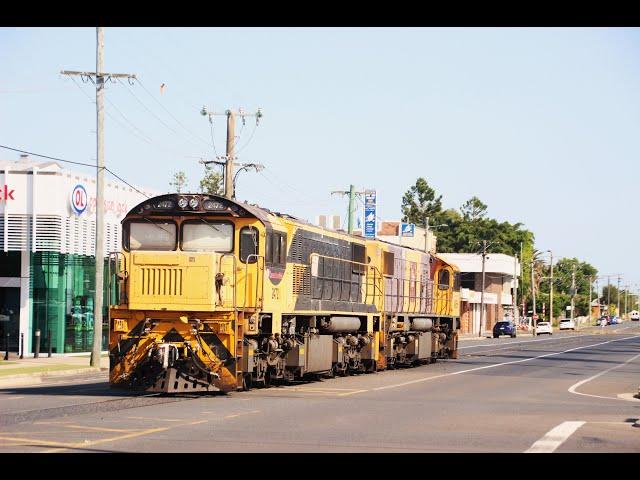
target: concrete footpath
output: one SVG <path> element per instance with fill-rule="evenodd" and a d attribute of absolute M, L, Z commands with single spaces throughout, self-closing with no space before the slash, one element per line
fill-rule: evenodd
<path fill-rule="evenodd" d="M 68 355 L 54 354 L 49 358 L 46 353 L 34 359 L 32 354 L 20 360 L 16 353 L 9 353 L 9 361 L 4 360 L 4 351 L 0 360 L 0 388 L 13 386 L 38 384 L 49 378 L 72 375 L 92 373 L 109 370 L 109 358 L 105 351 L 101 357 L 100 367 L 90 367 L 90 354 L 82 355 Z"/>

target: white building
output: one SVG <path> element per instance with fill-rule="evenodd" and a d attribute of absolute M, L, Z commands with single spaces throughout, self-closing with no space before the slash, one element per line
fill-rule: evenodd
<path fill-rule="evenodd" d="M 96 200 L 95 175 L 65 169 L 55 162 L 35 162 L 24 155 L 17 161 L 0 161 L 0 320 L 0 330 L 10 334 L 10 350 L 19 351 L 20 335 L 24 335 L 24 353 L 33 351 L 36 329 L 41 330 L 41 351 L 45 351 L 51 333 L 52 352 L 56 353 L 90 351 L 93 338 L 93 304 L 95 292 L 95 218 Z M 104 209 L 105 213 L 104 238 L 105 253 L 120 250 L 121 221 L 129 210 L 146 197 L 124 183 L 105 179 Z M 136 187 L 148 196 L 155 196 L 157 192 Z M 103 325 L 103 345 L 106 345 L 107 326 Z M 105 289 L 105 320 L 108 302 Z"/>
<path fill-rule="evenodd" d="M 514 292 L 517 288 L 520 271 L 520 265 L 517 258 L 509 255 L 494 253 L 488 253 L 485 260 L 484 319 L 483 331 L 490 331 L 495 323 L 502 320 L 506 316 L 516 319 L 518 310 L 515 306 Z M 479 333 L 482 283 L 482 256 L 474 253 L 437 253 L 443 259 L 458 266 L 461 273 L 461 333 Z"/>

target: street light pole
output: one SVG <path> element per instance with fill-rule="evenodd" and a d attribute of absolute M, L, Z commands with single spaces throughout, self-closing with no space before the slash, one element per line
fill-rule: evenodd
<path fill-rule="evenodd" d="M 588 283 L 589 293 L 588 314 L 588 326 L 590 326 L 591 325 L 592 317 L 591 313 L 592 309 L 592 277 L 590 276 L 588 277 L 589 281 Z"/>
<path fill-rule="evenodd" d="M 482 330 L 484 318 L 484 302 L 485 280 L 485 262 L 487 246 L 487 241 L 483 239 L 482 256 L 482 275 L 481 298 L 481 305 L 480 318 L 479 333 L 479 337 L 483 336 L 482 335 Z"/>
<path fill-rule="evenodd" d="M 424 250 L 426 254 L 428 251 L 428 242 L 429 222 L 429 217 L 427 216 L 425 216 L 425 239 Z"/>
<path fill-rule="evenodd" d="M 531 279 L 532 301 L 532 313 L 533 335 L 536 336 L 537 330 L 535 316 L 536 318 L 536 303 L 535 292 L 534 269 L 534 262 L 532 257 L 531 262 Z"/>
<path fill-rule="evenodd" d="M 618 275 L 617 280 L 617 305 L 616 314 L 619 318 L 620 314 L 620 275 Z"/>
<path fill-rule="evenodd" d="M 553 325 L 553 255 L 551 250 L 547 250 L 550 254 L 550 309 L 549 316 L 551 325 Z"/>

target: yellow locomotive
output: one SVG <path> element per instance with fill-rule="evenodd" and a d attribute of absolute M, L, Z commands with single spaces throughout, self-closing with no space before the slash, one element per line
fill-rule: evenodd
<path fill-rule="evenodd" d="M 460 309 L 459 270 L 436 255 L 379 241 L 323 229 L 293 217 L 219 196 L 200 194 L 170 194 L 148 199 L 131 210 L 123 220 L 123 251 L 110 256 L 110 382 L 112 386 L 155 392 L 229 391 L 291 380 L 312 374 L 341 375 L 430 362 L 438 358 L 456 358 Z"/>

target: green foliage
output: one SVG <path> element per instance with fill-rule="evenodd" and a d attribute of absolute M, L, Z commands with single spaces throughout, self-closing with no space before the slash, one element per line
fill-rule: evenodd
<path fill-rule="evenodd" d="M 461 209 L 462 216 L 465 222 L 474 222 L 485 217 L 486 215 L 487 205 L 482 202 L 475 196 L 474 196 L 462 205 Z"/>
<path fill-rule="evenodd" d="M 473 196 L 461 206 L 459 210 L 442 208 L 442 197 L 427 182 L 424 178 L 420 177 L 403 196 L 402 203 L 403 221 L 423 225 L 427 216 L 437 236 L 438 252 L 472 253 L 478 252 L 483 240 L 489 241 L 489 252 L 500 253 L 520 257 L 521 273 L 518 297 L 518 303 L 525 301 L 527 310 L 532 309 L 532 297 L 531 272 L 533 268 L 533 281 L 536 293 L 537 310 L 540 314 L 543 301 L 549 309 L 550 278 L 549 257 L 548 252 L 535 249 L 533 232 L 526 229 L 522 223 L 500 222 L 487 216 L 488 207 L 478 197 Z M 574 258 L 562 258 L 554 266 L 554 318 L 566 315 L 565 307 L 571 303 L 571 274 L 574 264 L 576 269 L 575 315 L 586 315 L 589 311 L 589 275 L 594 279 L 598 272 L 592 265 Z M 611 304 L 617 304 L 617 297 L 612 288 Z"/>
<path fill-rule="evenodd" d="M 213 195 L 222 195 L 224 188 L 222 175 L 218 172 L 208 165 L 205 165 L 205 173 L 199 184 L 201 192 Z"/>
<path fill-rule="evenodd" d="M 404 195 L 402 199 L 402 204 L 403 222 L 410 222 L 419 225 L 424 225 L 427 217 L 431 219 L 442 210 L 441 200 L 442 196 L 437 196 L 435 191 L 427 182 L 424 178 L 420 177 L 416 182 Z"/>
<path fill-rule="evenodd" d="M 178 193 L 181 193 L 183 189 L 187 186 L 188 181 L 186 175 L 184 171 L 179 171 L 174 173 L 172 181 L 168 184 Z"/>

